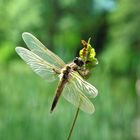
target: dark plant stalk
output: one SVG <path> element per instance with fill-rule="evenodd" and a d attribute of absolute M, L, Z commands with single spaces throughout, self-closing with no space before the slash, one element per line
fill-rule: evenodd
<path fill-rule="evenodd" d="M 70 130 L 67 140 L 70 140 L 70 138 L 74 128 L 78 115 L 79 111 L 79 106 L 81 105 L 79 105 L 76 112 L 72 125 L 71 129 Z"/>

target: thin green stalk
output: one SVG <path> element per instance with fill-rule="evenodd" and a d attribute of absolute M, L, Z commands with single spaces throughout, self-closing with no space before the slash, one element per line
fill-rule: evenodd
<path fill-rule="evenodd" d="M 69 134 L 67 140 L 70 140 L 71 135 L 73 131 L 75 124 L 76 121 L 78 116 L 79 111 L 79 107 L 78 107 L 73 121 L 72 126 L 69 132 Z"/>

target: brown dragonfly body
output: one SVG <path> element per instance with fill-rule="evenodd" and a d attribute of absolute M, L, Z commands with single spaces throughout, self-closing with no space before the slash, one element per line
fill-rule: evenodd
<path fill-rule="evenodd" d="M 53 111 L 55 107 L 62 92 L 65 85 L 68 81 L 68 80 L 70 77 L 69 73 L 73 72 L 74 71 L 78 71 L 78 67 L 80 71 L 80 68 L 83 64 L 82 60 L 78 58 L 76 58 L 73 62 L 67 65 L 63 68 L 61 74 L 62 72 L 62 77 L 60 77 L 61 79 L 59 83 L 58 84 L 55 94 L 52 104 L 51 109 L 51 113 Z"/>
<path fill-rule="evenodd" d="M 51 113 L 53 111 L 57 103 L 60 96 L 65 85 L 68 81 L 69 73 L 71 68 L 68 66 L 62 71 L 62 77 L 59 83 L 58 84 L 56 91 L 55 96 L 53 100 L 51 108 Z"/>

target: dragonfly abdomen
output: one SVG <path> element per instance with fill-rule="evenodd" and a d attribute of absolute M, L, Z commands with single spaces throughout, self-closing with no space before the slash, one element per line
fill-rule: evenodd
<path fill-rule="evenodd" d="M 60 82 L 57 87 L 55 96 L 53 100 L 51 108 L 51 113 L 53 111 L 55 107 L 62 92 L 66 83 L 67 83 L 67 78 L 64 78 L 65 74 L 64 74 Z"/>

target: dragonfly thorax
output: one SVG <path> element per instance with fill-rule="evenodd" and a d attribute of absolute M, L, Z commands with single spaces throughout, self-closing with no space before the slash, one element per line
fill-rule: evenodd
<path fill-rule="evenodd" d="M 67 66 L 63 68 L 62 73 L 63 74 L 62 78 L 67 79 L 69 78 L 69 74 L 72 70 L 72 69 L 69 65 L 65 65 Z"/>

